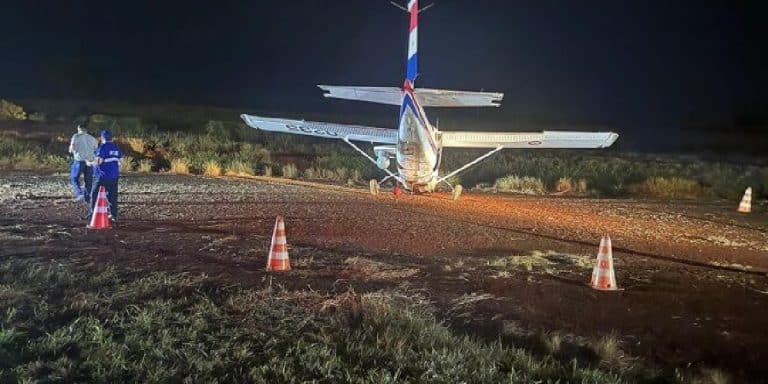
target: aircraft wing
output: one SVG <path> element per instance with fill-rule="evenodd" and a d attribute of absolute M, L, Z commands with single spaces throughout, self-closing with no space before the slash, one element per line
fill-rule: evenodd
<path fill-rule="evenodd" d="M 355 141 L 362 141 L 374 143 L 391 144 L 397 144 L 397 130 L 354 125 L 350 125 L 287 119 L 271 118 L 242 114 L 241 117 L 250 127 L 267 131 L 288 133 L 335 139 L 342 139 L 346 138 Z"/>
<path fill-rule="evenodd" d="M 499 107 L 504 93 L 448 90 L 421 88 L 415 88 L 414 93 L 421 105 L 425 107 L 487 107 L 491 106 Z M 402 89 L 394 87 L 371 87 L 318 85 L 325 92 L 323 97 L 371 102 L 392 105 L 401 105 L 403 93 Z"/>
<path fill-rule="evenodd" d="M 443 147 L 488 148 L 494 148 L 500 146 L 507 148 L 606 148 L 612 145 L 618 138 L 618 134 L 611 132 L 586 132 L 564 131 L 522 132 L 482 132 L 460 131 L 441 131 L 440 135 Z"/>

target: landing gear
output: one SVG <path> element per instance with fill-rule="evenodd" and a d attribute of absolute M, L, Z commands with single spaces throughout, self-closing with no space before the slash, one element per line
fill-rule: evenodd
<path fill-rule="evenodd" d="M 370 191 L 371 194 L 375 196 L 379 194 L 380 189 L 379 184 L 375 179 L 371 179 L 369 183 Z"/>
<path fill-rule="evenodd" d="M 461 185 L 455 185 L 452 192 L 452 199 L 453 201 L 457 201 L 461 195 L 463 188 Z"/>

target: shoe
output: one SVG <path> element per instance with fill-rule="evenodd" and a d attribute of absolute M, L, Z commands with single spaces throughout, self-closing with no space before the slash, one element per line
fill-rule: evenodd
<path fill-rule="evenodd" d="M 78 202 L 83 201 L 85 200 L 85 196 L 83 195 L 80 195 L 76 196 L 73 200 L 74 202 Z"/>
<path fill-rule="evenodd" d="M 109 221 L 113 223 L 117 222 L 117 218 L 112 216 L 113 215 L 109 215 L 108 217 Z"/>

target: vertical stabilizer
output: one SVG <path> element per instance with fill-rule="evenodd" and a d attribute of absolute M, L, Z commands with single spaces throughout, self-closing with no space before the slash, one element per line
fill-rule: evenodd
<path fill-rule="evenodd" d="M 407 69 L 406 80 L 410 82 L 412 88 L 417 75 L 418 39 L 418 17 L 419 11 L 418 4 L 418 0 L 410 0 L 407 8 L 410 14 L 410 24 L 409 35 L 408 50 Z"/>

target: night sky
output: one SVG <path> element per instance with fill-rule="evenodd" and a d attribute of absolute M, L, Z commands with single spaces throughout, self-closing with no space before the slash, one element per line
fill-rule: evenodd
<path fill-rule="evenodd" d="M 659 137 L 678 145 L 694 136 L 726 131 L 755 136 L 768 128 L 768 32 L 765 2 L 647 1 L 485 1 L 435 0 L 436 6 L 420 15 L 420 73 L 416 87 L 500 91 L 506 94 L 501 109 L 427 112 L 445 128 L 512 130 L 533 127 L 602 127 L 619 132 L 630 145 L 654 149 Z M 327 113 L 337 121 L 350 122 L 349 116 L 369 116 L 368 120 L 395 127 L 395 107 L 323 99 L 315 84 L 401 86 L 404 76 L 408 16 L 384 0 L 200 1 L 50 2 L 27 0 L 2 5 L 0 18 L 0 98 L 56 98 L 69 97 L 150 103 L 163 102 L 210 104 L 295 117 Z"/>

